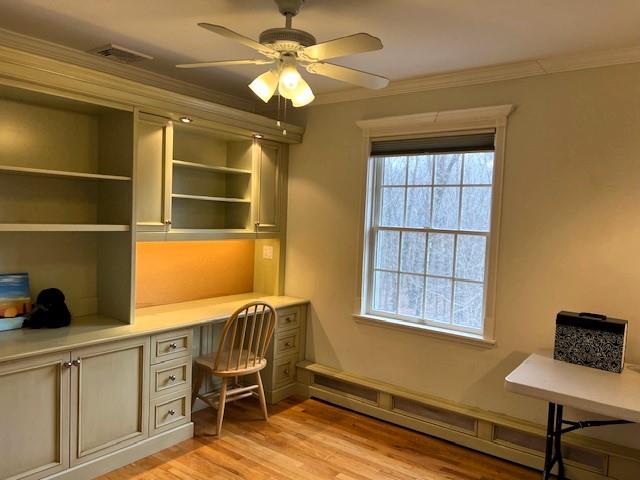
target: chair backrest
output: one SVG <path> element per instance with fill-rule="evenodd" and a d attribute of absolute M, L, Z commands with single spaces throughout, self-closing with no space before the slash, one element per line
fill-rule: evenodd
<path fill-rule="evenodd" d="M 254 367 L 264 359 L 275 329 L 277 321 L 277 313 L 273 306 L 267 303 L 256 301 L 245 305 L 232 314 L 224 326 L 214 364 L 215 370 L 241 370 Z"/>

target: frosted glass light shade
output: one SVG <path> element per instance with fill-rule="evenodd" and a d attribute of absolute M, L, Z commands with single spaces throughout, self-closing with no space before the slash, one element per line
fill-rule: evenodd
<path fill-rule="evenodd" d="M 295 92 L 294 96 L 291 98 L 293 107 L 301 107 L 306 105 L 312 102 L 315 98 L 315 97 L 311 89 L 305 80 L 301 78 L 298 87 Z"/>
<path fill-rule="evenodd" d="M 270 100 L 278 86 L 278 76 L 271 71 L 267 71 L 256 78 L 249 84 L 249 88 L 260 98 L 266 103 Z"/>

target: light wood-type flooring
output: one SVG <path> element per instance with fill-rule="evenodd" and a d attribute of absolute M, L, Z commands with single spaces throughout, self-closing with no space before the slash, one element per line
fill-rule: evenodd
<path fill-rule="evenodd" d="M 227 405 L 221 438 L 205 435 L 207 431 L 215 431 L 215 412 L 210 409 L 195 412 L 196 437 L 103 476 L 100 480 L 235 480 L 239 479 L 262 480 L 330 480 L 525 480 L 541 478 L 538 472 L 365 416 L 314 400 L 289 399 L 270 407 L 270 418 L 268 422 L 261 420 L 258 400 L 249 399 Z"/>

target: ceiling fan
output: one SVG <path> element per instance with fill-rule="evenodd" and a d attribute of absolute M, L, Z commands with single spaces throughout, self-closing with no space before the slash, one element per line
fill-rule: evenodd
<path fill-rule="evenodd" d="M 317 44 L 314 36 L 307 32 L 292 28 L 292 18 L 297 15 L 305 0 L 275 0 L 280 12 L 286 19 L 285 27 L 269 29 L 261 33 L 258 41 L 239 34 L 223 26 L 206 23 L 198 23 L 199 26 L 224 37 L 238 42 L 255 50 L 266 58 L 215 61 L 177 65 L 178 68 L 200 68 L 233 65 L 271 65 L 271 69 L 260 75 L 249 84 L 249 88 L 266 103 L 271 99 L 277 89 L 281 96 L 292 101 L 293 107 L 301 107 L 313 101 L 315 97 L 310 87 L 297 70 L 300 65 L 310 73 L 324 76 L 370 89 L 385 88 L 389 82 L 387 78 L 358 70 L 325 62 L 325 60 L 360 53 L 382 49 L 383 45 L 380 39 L 365 33 L 359 33 Z"/>

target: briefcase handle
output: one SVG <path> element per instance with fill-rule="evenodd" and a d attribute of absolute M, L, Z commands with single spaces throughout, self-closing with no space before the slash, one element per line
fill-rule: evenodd
<path fill-rule="evenodd" d="M 603 321 L 607 319 L 607 316 L 605 315 L 587 312 L 580 312 L 579 315 L 581 317 L 587 317 Z"/>

